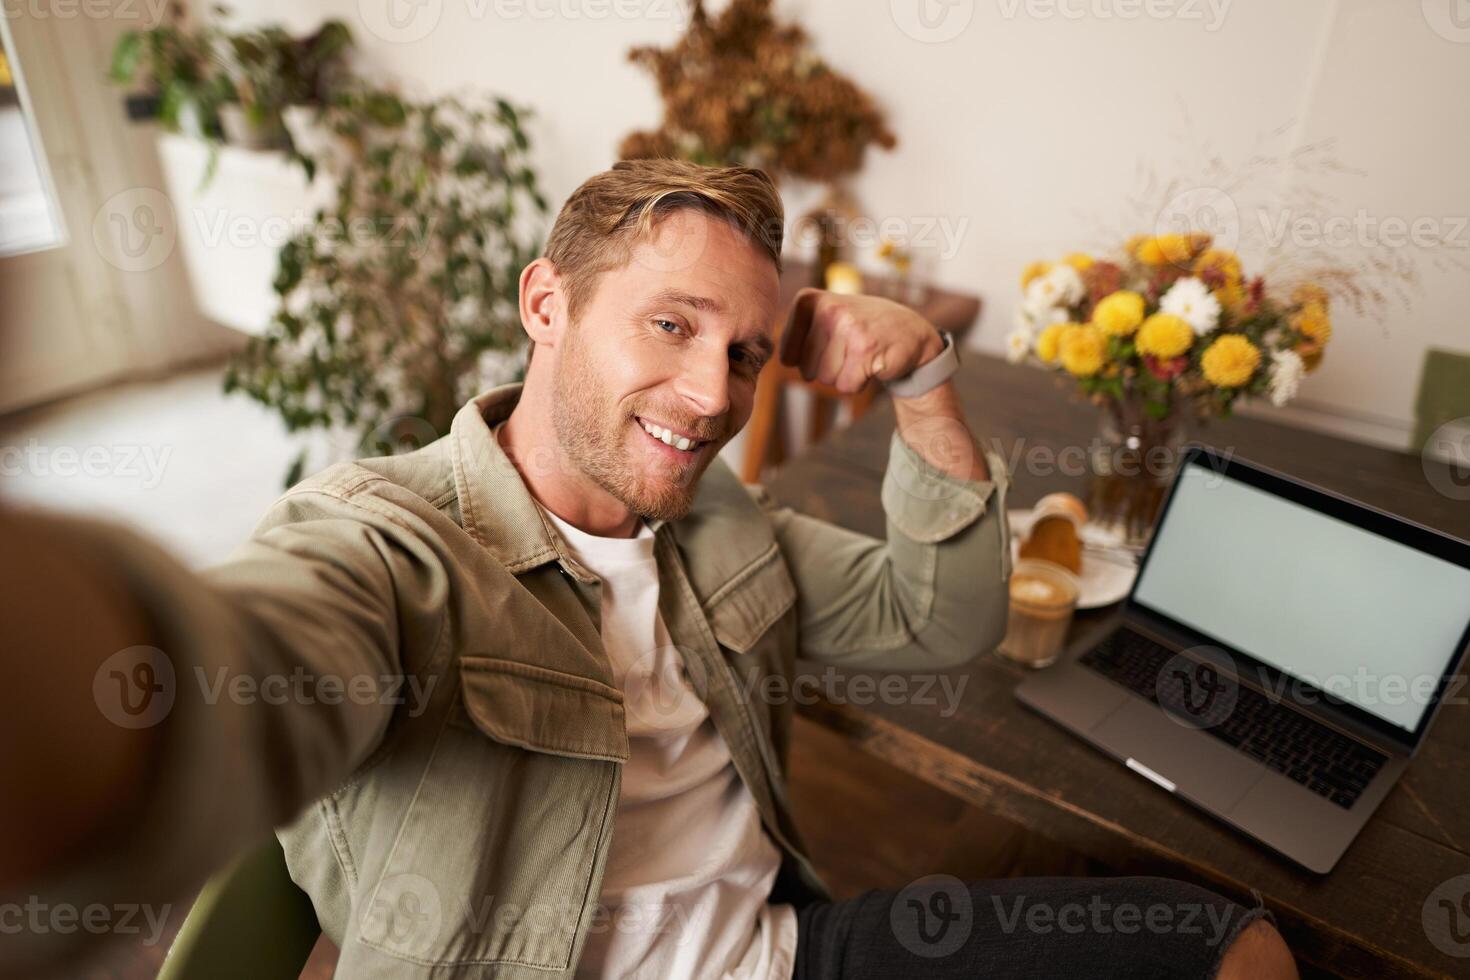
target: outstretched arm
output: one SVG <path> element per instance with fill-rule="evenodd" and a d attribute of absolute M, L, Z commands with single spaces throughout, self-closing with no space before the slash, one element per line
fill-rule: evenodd
<path fill-rule="evenodd" d="M 201 574 L 185 569 L 147 541 L 103 523 L 36 514 L 0 513 L 0 582 L 8 591 L 0 613 L 10 671 L 0 733 L 0 897 L 38 895 L 49 907 L 164 906 L 342 780 L 380 743 L 394 709 L 391 696 L 329 696 L 329 692 L 396 689 L 438 633 L 432 620 L 443 615 L 446 576 L 427 537 L 352 500 L 351 486 L 341 481 L 294 490 L 279 502 L 256 533 L 225 565 Z M 68 955 L 81 937 L 43 930 L 8 939 L 7 969 Z"/>

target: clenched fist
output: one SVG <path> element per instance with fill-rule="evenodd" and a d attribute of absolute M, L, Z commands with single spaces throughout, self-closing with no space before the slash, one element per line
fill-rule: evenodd
<path fill-rule="evenodd" d="M 809 287 L 798 291 L 781 340 L 780 357 L 783 363 L 798 367 L 806 380 L 815 379 L 844 393 L 856 393 L 871 379 L 886 381 L 904 376 L 941 353 L 945 343 L 936 328 L 911 308 L 881 297 L 839 294 Z"/>

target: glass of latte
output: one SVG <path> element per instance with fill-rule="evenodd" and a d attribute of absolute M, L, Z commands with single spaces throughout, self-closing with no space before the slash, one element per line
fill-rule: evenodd
<path fill-rule="evenodd" d="M 1053 562 L 1037 559 L 1022 559 L 1015 562 L 1009 584 L 1009 616 L 1007 633 L 999 648 L 1000 653 L 1010 659 L 1033 668 L 1045 667 L 1055 662 L 1063 650 L 1079 593 L 1078 578 L 1067 569 Z"/>

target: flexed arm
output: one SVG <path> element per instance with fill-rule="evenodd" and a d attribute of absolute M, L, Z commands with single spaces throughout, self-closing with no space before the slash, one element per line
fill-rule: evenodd
<path fill-rule="evenodd" d="M 983 454 L 966 423 L 953 384 L 946 382 L 915 397 L 893 397 L 897 424 L 882 490 L 888 532 L 883 542 L 777 506 L 757 492 L 770 513 L 799 594 L 802 655 L 823 661 L 884 668 L 938 667 L 959 664 L 997 645 L 1006 627 L 1009 556 L 1004 497 L 1008 484 L 1000 458 Z M 913 310 L 884 299 L 804 290 L 797 297 L 782 340 L 782 360 L 801 367 L 803 375 L 852 393 L 873 379 L 885 381 L 903 377 L 939 354 L 944 342 L 936 329 Z"/>

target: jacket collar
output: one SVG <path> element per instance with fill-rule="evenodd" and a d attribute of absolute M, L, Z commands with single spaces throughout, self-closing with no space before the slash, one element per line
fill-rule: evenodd
<path fill-rule="evenodd" d="M 455 485 L 465 531 L 515 575 L 554 560 L 581 582 L 594 582 L 595 576 L 576 561 L 556 530 L 545 518 L 519 473 L 491 429 L 508 418 L 517 403 L 523 387 L 519 382 L 492 388 L 466 403 L 453 418 L 450 436 Z M 666 522 L 654 519 L 648 524 L 657 534 Z"/>

